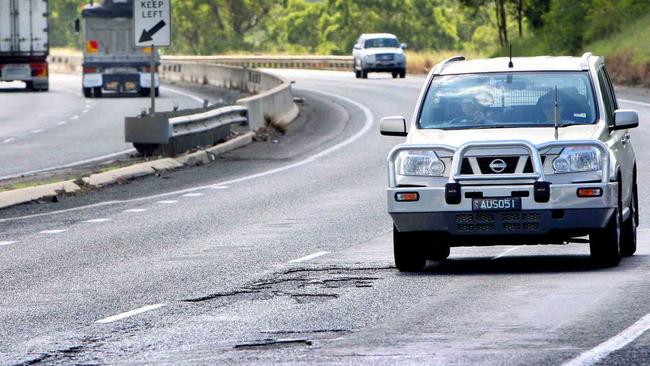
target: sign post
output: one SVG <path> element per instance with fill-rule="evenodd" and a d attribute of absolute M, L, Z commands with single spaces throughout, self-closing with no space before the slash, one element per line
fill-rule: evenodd
<path fill-rule="evenodd" d="M 171 0 L 136 0 L 134 3 L 134 27 L 135 45 L 138 47 L 151 47 L 151 81 L 150 85 L 151 103 L 150 115 L 155 115 L 155 94 L 156 86 L 155 82 L 156 66 L 156 49 L 160 47 L 167 47 L 171 45 Z"/>

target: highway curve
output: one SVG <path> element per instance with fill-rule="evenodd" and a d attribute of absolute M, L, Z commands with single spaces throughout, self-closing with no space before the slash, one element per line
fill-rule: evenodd
<path fill-rule="evenodd" d="M 642 320 L 650 311 L 650 241 L 648 180 L 650 107 L 645 94 L 627 90 L 618 93 L 622 106 L 640 111 L 641 127 L 631 132 L 639 163 L 641 222 L 638 253 L 612 269 L 595 269 L 590 263 L 588 245 L 468 248 L 454 249 L 448 262 L 429 265 L 423 274 L 400 274 L 392 264 L 391 221 L 385 209 L 386 153 L 402 139 L 379 136 L 378 118 L 389 115 L 411 115 L 423 78 L 417 76 L 398 81 L 372 75 L 370 80 L 355 80 L 351 73 L 284 70 L 282 74 L 296 80 L 295 93 L 305 99 L 300 119 L 276 142 L 257 143 L 231 153 L 210 165 L 149 178 L 52 204 L 23 206 L 0 212 L 0 364 L 38 363 L 251 364 L 283 363 L 493 365 L 560 364 L 574 359 L 575 364 L 644 364 L 650 357 L 649 321 Z"/>
<path fill-rule="evenodd" d="M 0 85 L 0 158 L 0 180 L 45 169 L 79 163 L 90 160 L 122 155 L 134 147 L 124 142 L 124 117 L 139 114 L 143 109 L 147 110 L 150 104 L 149 98 L 118 97 L 107 94 L 103 99 L 86 99 L 81 94 L 81 75 L 53 74 L 51 78 L 51 91 L 46 93 L 25 92 L 20 83 L 7 83 Z M 176 103 L 181 108 L 195 108 L 202 105 L 201 99 L 203 95 L 196 96 L 177 87 L 170 88 L 163 85 L 157 105 L 159 110 L 171 110 Z"/>

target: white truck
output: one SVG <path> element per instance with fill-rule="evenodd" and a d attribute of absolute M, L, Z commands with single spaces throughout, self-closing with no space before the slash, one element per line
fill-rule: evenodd
<path fill-rule="evenodd" d="M 25 82 L 27 90 L 45 91 L 49 90 L 48 66 L 47 59 L 49 52 L 49 15 L 48 0 L 0 0 L 0 81 L 4 82 L 21 81 Z"/>
<path fill-rule="evenodd" d="M 133 16 L 134 0 L 104 0 L 98 4 L 85 6 L 82 12 L 84 46 L 83 44 L 83 82 L 82 89 L 85 97 L 102 97 L 104 91 L 109 91 L 121 94 L 137 94 L 150 97 L 151 89 L 151 48 L 135 47 Z M 159 76 L 156 70 L 154 82 L 154 93 L 159 96 Z M 82 25 L 78 20 L 75 26 L 77 32 L 81 31 Z M 159 55 L 156 53 L 156 68 L 159 64 Z"/>

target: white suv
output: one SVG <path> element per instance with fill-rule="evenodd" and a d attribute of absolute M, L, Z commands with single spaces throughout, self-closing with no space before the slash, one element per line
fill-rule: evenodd
<path fill-rule="evenodd" d="M 427 260 L 444 260 L 449 256 L 450 247 L 525 244 L 562 244 L 572 242 L 589 242 L 591 255 L 598 265 L 617 266 L 622 256 L 632 255 L 636 250 L 636 230 L 639 218 L 636 161 L 628 130 L 638 126 L 637 111 L 620 109 L 602 57 L 587 53 L 581 57 L 500 58 L 469 61 L 460 56 L 443 61 L 431 71 L 421 94 L 408 132 L 405 117 L 382 118 L 380 130 L 383 135 L 407 136 L 406 143 L 396 146 L 388 157 L 389 185 L 387 192 L 388 210 L 394 222 L 394 255 L 397 268 L 402 271 L 417 271 L 423 268 Z"/>
<path fill-rule="evenodd" d="M 354 69 L 356 78 L 367 78 L 369 72 L 388 72 L 392 73 L 393 78 L 404 78 L 406 75 L 406 58 L 404 52 L 406 44 L 400 44 L 396 36 L 389 34 L 362 34 L 353 47 Z"/>

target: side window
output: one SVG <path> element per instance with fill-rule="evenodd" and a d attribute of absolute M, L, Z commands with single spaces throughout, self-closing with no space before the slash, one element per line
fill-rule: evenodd
<path fill-rule="evenodd" d="M 615 110 L 619 109 L 619 108 L 615 92 L 611 78 L 606 68 L 607 67 L 603 67 L 603 70 L 607 80 L 607 84 L 613 99 Z"/>
<path fill-rule="evenodd" d="M 607 77 L 603 68 L 598 71 L 598 79 L 600 90 L 603 96 L 603 100 L 605 107 L 605 116 L 609 125 L 613 125 L 614 119 L 614 113 L 615 103 L 609 87 L 608 81 Z"/>

